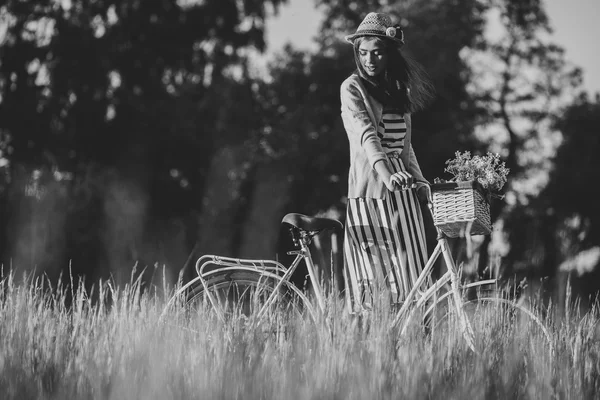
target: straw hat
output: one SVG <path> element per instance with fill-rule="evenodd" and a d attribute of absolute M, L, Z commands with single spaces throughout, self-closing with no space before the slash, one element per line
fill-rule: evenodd
<path fill-rule="evenodd" d="M 401 30 L 399 25 L 393 25 L 391 18 L 387 14 L 371 12 L 364 19 L 358 27 L 356 33 L 345 36 L 345 40 L 352 44 L 356 38 L 366 36 L 375 36 L 389 39 L 401 45 L 404 45 L 404 38 L 403 31 Z"/>

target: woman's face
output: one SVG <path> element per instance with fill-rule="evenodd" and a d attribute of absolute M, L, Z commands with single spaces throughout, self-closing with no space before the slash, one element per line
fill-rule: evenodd
<path fill-rule="evenodd" d="M 375 37 L 366 37 L 360 42 L 358 50 L 360 62 L 366 74 L 372 77 L 378 76 L 380 74 L 386 69 L 388 60 L 387 50 L 381 40 Z"/>

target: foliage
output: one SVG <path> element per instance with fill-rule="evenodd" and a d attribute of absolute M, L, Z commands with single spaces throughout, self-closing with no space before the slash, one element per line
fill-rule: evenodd
<path fill-rule="evenodd" d="M 550 176 L 551 180 L 545 193 L 551 198 L 552 207 L 560 214 L 566 216 L 576 214 L 590 220 L 590 224 L 597 231 L 600 224 L 600 216 L 597 205 L 597 189 L 596 184 L 600 179 L 600 160 L 596 156 L 600 150 L 600 136 L 597 132 L 596 127 L 600 126 L 600 97 L 593 99 L 582 96 L 566 109 L 556 120 L 556 125 L 563 135 L 563 141 L 557 152 L 555 159 L 555 166 Z M 598 243 L 600 236 L 600 231 L 594 239 L 589 241 L 589 244 Z"/>
<path fill-rule="evenodd" d="M 25 0 L 4 2 L 0 10 L 0 182 L 0 220 L 7 230 L 0 244 L 1 262 L 11 260 L 23 266 L 37 266 L 42 271 L 74 257 L 86 257 L 75 264 L 85 266 L 84 274 L 108 274 L 110 269 L 127 268 L 143 258 L 163 262 L 152 249 L 165 248 L 174 235 L 165 235 L 164 225 L 186 226 L 182 235 L 178 235 L 177 256 L 168 258 L 168 264 L 181 265 L 199 235 L 194 227 L 203 211 L 206 181 L 213 157 L 222 147 L 244 144 L 259 125 L 246 64 L 248 51 L 264 51 L 264 22 L 269 12 L 277 9 L 286 0 L 220 0 L 216 1 L 138 0 L 57 1 Z M 29 183 L 38 172 L 40 184 L 57 187 L 46 194 L 60 193 L 59 199 L 30 197 Z M 38 233 L 38 210 L 44 214 L 54 213 L 52 228 L 57 234 Z M 108 261 L 116 254 L 124 254 L 115 263 Z M 61 243 L 48 241 L 55 237 L 63 238 Z M 122 218 L 126 214 L 134 215 L 135 219 Z M 55 201 L 60 201 L 61 207 L 54 207 Z"/>
<path fill-rule="evenodd" d="M 566 60 L 564 49 L 553 42 L 550 36 L 551 26 L 542 3 L 538 0 L 487 0 L 489 23 L 495 26 L 494 32 L 477 46 L 463 50 L 461 56 L 468 66 L 472 73 L 468 89 L 479 111 L 477 128 L 474 132 L 484 148 L 501 153 L 516 180 L 526 181 L 521 198 L 527 195 L 537 195 L 542 186 L 543 176 L 549 169 L 548 161 L 559 143 L 556 132 L 552 127 L 552 117 L 561 113 L 561 108 L 570 101 L 575 90 L 581 84 L 581 70 Z M 538 172 L 533 177 L 532 171 Z"/>
<path fill-rule="evenodd" d="M 597 132 L 597 128 L 600 124 L 600 98 L 590 99 L 583 94 L 561 114 L 555 120 L 555 127 L 562 132 L 563 140 L 553 160 L 554 164 L 548 183 L 539 196 L 531 200 L 530 206 L 507 218 L 506 227 L 511 243 L 515 243 L 508 255 L 510 260 L 529 269 L 533 266 L 551 276 L 553 272 L 549 265 L 557 266 L 569 261 L 581 259 L 576 255 L 594 249 L 600 242 L 600 213 L 597 203 L 597 183 L 600 179 L 600 159 L 596 156 L 600 150 L 600 136 Z M 582 295 L 594 296 L 598 289 L 598 263 L 594 262 L 592 266 L 585 267 L 576 263 L 571 263 L 579 274 L 586 270 L 577 288 Z"/>
<path fill-rule="evenodd" d="M 455 158 L 447 160 L 445 171 L 453 175 L 453 181 L 471 181 L 475 180 L 479 182 L 483 188 L 493 192 L 499 192 L 507 181 L 509 170 L 501 159 L 499 155 L 489 152 L 485 156 L 476 155 L 472 157 L 471 152 L 467 151 L 463 153 L 456 151 Z"/>

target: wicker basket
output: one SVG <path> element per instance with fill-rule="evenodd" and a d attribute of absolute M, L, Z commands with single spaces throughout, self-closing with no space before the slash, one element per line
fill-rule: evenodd
<path fill-rule="evenodd" d="M 486 235 L 491 233 L 490 207 L 488 197 L 480 184 L 476 181 L 468 181 L 464 182 L 454 182 L 434 184 L 431 186 L 432 192 L 434 211 L 434 224 L 449 237 L 460 237 L 468 235 Z"/>

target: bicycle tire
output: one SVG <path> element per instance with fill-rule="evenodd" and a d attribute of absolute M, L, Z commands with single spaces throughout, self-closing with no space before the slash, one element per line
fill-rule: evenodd
<path fill-rule="evenodd" d="M 512 346 L 517 344 L 521 347 L 526 344 L 535 347 L 540 343 L 552 353 L 554 349 L 554 341 L 550 331 L 541 318 L 537 316 L 534 312 L 512 300 L 499 296 L 487 296 L 467 300 L 462 303 L 462 308 L 469 325 L 473 332 L 473 342 L 476 352 L 484 353 L 491 350 L 497 346 Z M 433 340 L 453 340 L 452 332 L 461 332 L 462 340 L 467 339 L 455 308 L 447 303 L 451 301 L 444 301 L 446 309 L 441 308 L 441 313 L 434 314 L 436 307 L 430 308 L 433 312 L 424 314 L 423 318 L 428 321 L 428 330 Z"/>
<path fill-rule="evenodd" d="M 274 288 L 281 279 L 276 274 L 254 271 L 230 269 L 222 273 L 216 272 L 210 275 L 203 283 L 198 277 L 193 284 L 186 287 L 177 294 L 183 301 L 182 305 L 187 319 L 200 315 L 202 319 L 216 315 L 223 323 L 229 323 L 236 319 L 243 319 L 253 325 L 281 326 L 281 324 L 288 324 L 291 320 L 302 319 L 307 315 L 312 322 L 316 319 L 316 314 L 309 300 L 298 288 L 287 282 L 283 282 L 277 292 L 275 299 L 263 309 L 264 303 L 274 292 Z M 258 311 L 262 311 L 262 315 L 257 315 Z"/>

